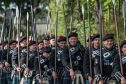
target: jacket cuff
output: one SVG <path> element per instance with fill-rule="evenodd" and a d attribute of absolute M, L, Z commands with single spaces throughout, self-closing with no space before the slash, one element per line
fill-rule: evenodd
<path fill-rule="evenodd" d="M 21 68 L 25 69 L 26 68 L 26 64 L 22 64 L 21 67 Z"/>
<path fill-rule="evenodd" d="M 96 76 L 95 74 L 96 81 L 102 80 L 103 79 L 101 75 L 102 74 L 97 74 Z"/>
<path fill-rule="evenodd" d="M 54 70 L 54 68 L 49 69 L 50 72 L 52 73 Z"/>
<path fill-rule="evenodd" d="M 69 66 L 67 66 L 65 67 L 68 72 L 71 68 L 70 66 Z"/>
<path fill-rule="evenodd" d="M 118 82 L 119 82 L 122 76 L 121 72 L 119 71 L 120 72 L 116 72 L 114 75 L 114 76 Z"/>
<path fill-rule="evenodd" d="M 85 74 L 85 77 L 87 80 L 90 75 L 91 77 L 90 73 L 86 73 L 88 74 Z"/>
<path fill-rule="evenodd" d="M 18 65 L 13 65 L 14 70 L 16 70 L 17 66 Z"/>

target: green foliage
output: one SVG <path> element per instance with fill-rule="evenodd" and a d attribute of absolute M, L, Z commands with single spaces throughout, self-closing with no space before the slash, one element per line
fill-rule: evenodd
<path fill-rule="evenodd" d="M 110 33 L 114 33 L 115 35 L 115 26 L 113 9 L 113 5 L 112 0 L 89 0 L 90 4 L 90 9 L 88 9 L 87 4 L 87 0 L 59 0 L 59 3 L 57 7 L 56 4 L 56 0 L 31 0 L 33 1 L 32 5 L 36 8 L 35 13 L 36 20 L 37 19 L 41 19 L 49 15 L 48 13 L 50 13 L 52 21 L 53 34 L 55 32 L 56 24 L 56 7 L 58 10 L 58 34 L 66 34 L 65 29 L 66 25 L 67 27 L 68 34 L 71 31 L 77 31 L 79 35 L 79 40 L 84 41 L 83 22 L 83 18 L 82 20 L 83 15 L 81 10 L 81 6 L 83 5 L 85 10 L 85 24 L 86 34 L 88 38 L 89 36 L 89 32 L 88 23 L 89 25 L 88 18 L 88 11 L 90 11 L 90 15 L 91 31 L 92 36 L 95 33 L 99 33 L 99 10 L 101 5 L 102 13 L 102 19 L 104 24 L 103 25 L 104 29 L 103 29 L 105 34 L 105 32 Z M 124 38 L 123 20 L 122 13 L 122 0 L 115 0 L 116 10 L 117 19 L 119 31 L 119 35 L 121 39 Z M 10 2 L 13 0 L 2 0 L 2 2 L 4 2 L 6 7 L 8 7 Z M 28 0 L 16 0 L 17 5 L 18 4 L 23 3 Z M 24 11 L 22 18 L 23 21 L 23 16 L 25 19 L 26 14 L 26 10 L 22 10 Z M 65 24 L 64 18 L 66 19 L 66 23 Z M 0 6 L 0 10 L 2 10 L 1 5 Z M 39 7 L 40 3 L 42 7 Z M 63 12 L 63 7 L 64 5 L 64 10 Z M 2 20 L 1 17 L 0 20 Z M 65 12 L 65 17 L 64 15 Z M 48 10 L 47 8 L 48 6 Z M 102 2 L 99 2 L 100 1 Z M 63 5 L 62 4 L 63 2 Z"/>
<path fill-rule="evenodd" d="M 64 25 L 67 25 L 67 29 L 70 30 L 71 25 L 72 24 L 72 30 L 73 32 L 74 30 L 77 31 L 79 34 L 79 39 L 83 42 L 84 40 L 83 25 L 82 15 L 82 11 L 80 11 L 82 5 L 84 5 L 85 13 L 85 25 L 87 38 L 89 36 L 88 19 L 88 15 L 87 0 L 68 0 L 64 0 L 64 5 L 65 9 L 64 13 L 65 11 L 66 24 L 64 23 L 64 19 L 62 18 L 64 18 L 62 6 L 61 2 L 59 3 L 58 8 L 58 13 L 59 11 L 58 18 L 58 33 L 65 34 L 64 29 L 65 31 Z M 103 25 L 104 29 L 103 30 L 104 32 L 102 33 L 114 33 L 115 35 L 115 24 L 114 19 L 113 6 L 114 6 L 112 2 L 112 0 L 101 0 L 101 3 L 99 2 L 100 0 L 89 0 L 90 2 L 90 16 L 91 20 L 90 18 L 91 28 L 91 34 L 93 35 L 95 33 L 99 33 L 99 20 L 97 15 L 99 15 L 99 8 L 100 10 L 99 6 L 101 5 L 102 13 L 102 19 L 104 24 Z M 122 1 L 120 0 L 115 0 L 116 6 L 116 12 L 118 25 L 119 33 L 120 38 L 124 38 L 123 25 L 123 20 L 121 11 L 122 9 Z M 55 0 L 52 0 L 50 4 L 49 5 L 51 9 L 50 9 L 52 14 L 53 30 L 55 30 L 55 23 L 56 9 Z M 98 9 L 95 10 L 95 8 L 97 3 Z M 72 18 L 72 23 L 71 23 L 71 16 Z M 59 0 L 61 1 L 63 0 Z M 79 1 L 79 3 L 77 2 Z M 119 14 L 120 13 L 120 16 Z"/>

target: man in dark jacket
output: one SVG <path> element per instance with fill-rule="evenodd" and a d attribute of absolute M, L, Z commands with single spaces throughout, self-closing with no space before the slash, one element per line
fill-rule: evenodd
<path fill-rule="evenodd" d="M 78 35 L 76 32 L 71 32 L 68 36 L 69 45 L 64 48 L 63 55 L 64 59 L 66 62 L 64 64 L 66 68 L 70 73 L 71 78 L 74 79 L 74 77 L 74 75 L 76 79 L 75 80 L 75 81 L 72 81 L 75 82 L 76 81 L 77 84 L 78 81 L 78 84 L 83 84 L 84 83 L 83 79 L 84 79 L 83 73 L 84 75 L 83 68 L 83 63 L 84 59 L 83 61 L 85 51 L 84 47 L 79 43 L 78 42 L 78 37 L 77 39 Z M 81 79 L 78 79 L 79 78 Z"/>
<path fill-rule="evenodd" d="M 121 51 L 121 61 L 120 58 L 119 54 L 117 54 L 114 60 L 113 69 L 114 67 L 113 73 L 114 71 L 114 76 L 118 82 L 118 84 L 121 83 L 122 84 L 126 84 L 126 40 L 123 40 L 121 43 L 120 47 Z M 120 67 L 120 65 L 121 65 L 121 66 Z"/>

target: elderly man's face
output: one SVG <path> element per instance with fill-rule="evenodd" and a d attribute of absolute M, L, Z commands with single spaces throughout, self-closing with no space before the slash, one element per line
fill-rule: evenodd
<path fill-rule="evenodd" d="M 76 45 L 78 40 L 77 37 L 70 37 L 69 40 L 70 45 Z"/>
<path fill-rule="evenodd" d="M 108 39 L 103 42 L 105 47 L 109 49 L 111 49 L 113 45 L 114 42 L 113 39 Z"/>

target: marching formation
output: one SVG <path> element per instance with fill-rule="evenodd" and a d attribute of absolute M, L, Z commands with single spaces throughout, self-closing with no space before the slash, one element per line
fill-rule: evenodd
<path fill-rule="evenodd" d="M 88 39 L 87 42 L 89 46 L 90 47 L 84 47 L 81 43 L 78 38 L 78 34 L 76 32 L 72 32 L 66 37 L 61 35 L 57 37 L 57 43 L 55 39 L 56 38 L 54 35 L 49 38 L 45 36 L 43 40 L 37 42 L 35 41 L 29 41 L 27 44 L 27 37 L 25 36 L 20 37 L 19 41 L 13 40 L 9 41 L 5 41 L 0 44 L 0 75 L 0 84 L 121 84 L 126 84 L 126 78 L 125 80 L 126 74 L 126 40 L 122 41 L 120 45 L 121 58 L 119 55 L 119 51 L 117 47 L 114 43 L 114 35 L 112 34 L 105 34 L 102 40 L 103 42 L 103 46 L 100 50 L 100 36 L 99 34 L 95 34 Z"/>

